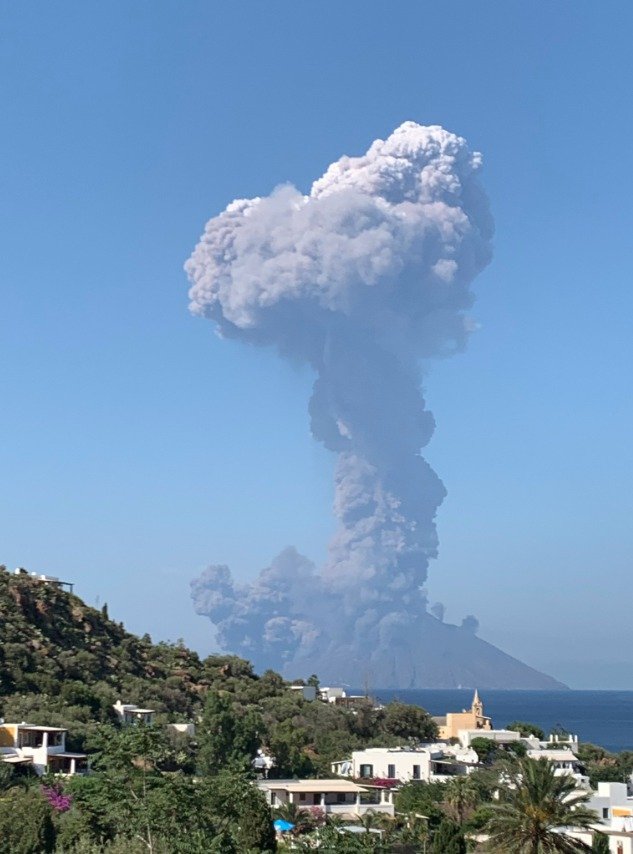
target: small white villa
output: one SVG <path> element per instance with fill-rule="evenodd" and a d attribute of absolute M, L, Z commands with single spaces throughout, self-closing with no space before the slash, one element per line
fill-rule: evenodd
<path fill-rule="evenodd" d="M 365 780 L 378 779 L 385 779 L 403 782 L 418 780 L 426 782 L 437 781 L 444 781 L 458 775 L 469 774 L 477 765 L 479 760 L 476 752 L 469 748 L 442 744 L 424 744 L 416 748 L 371 748 L 359 751 L 354 751 L 349 759 L 336 762 L 331 765 L 332 772 L 341 776 Z"/>
<path fill-rule="evenodd" d="M 392 791 L 388 789 L 357 784 L 349 780 L 336 779 L 294 780 L 273 780 L 267 779 L 257 781 L 256 785 L 265 794 L 267 802 L 273 809 L 283 804 L 291 803 L 302 809 L 320 809 L 325 813 L 354 818 L 362 815 L 367 812 L 377 812 L 393 816 L 394 810 Z"/>
<path fill-rule="evenodd" d="M 595 829 L 606 836 L 608 840 L 610 854 L 633 854 L 633 797 L 629 796 L 627 783 L 605 782 L 600 782 L 596 791 L 592 795 L 586 806 L 596 812 L 602 824 L 596 824 Z M 591 845 L 593 840 L 591 832 L 576 831 L 572 829 L 565 832 L 569 835 Z"/>
<path fill-rule="evenodd" d="M 113 707 L 121 724 L 126 725 L 137 724 L 142 723 L 148 725 L 153 725 L 155 710 L 141 707 L 134 704 L 123 704 L 119 698 Z"/>
<path fill-rule="evenodd" d="M 503 747 L 521 742 L 529 749 L 539 749 L 540 743 L 538 739 L 534 736 L 524 737 L 518 732 L 512 730 L 498 729 L 491 729 L 484 732 L 476 729 L 466 729 L 458 731 L 458 737 L 460 744 L 464 747 L 470 747 L 474 739 L 479 739 L 483 738 L 494 743 L 499 746 Z"/>
<path fill-rule="evenodd" d="M 590 784 L 589 777 L 582 773 L 578 757 L 570 749 L 561 749 L 541 748 L 527 750 L 527 756 L 533 759 L 545 759 L 553 765 L 556 776 L 571 776 L 575 781 L 577 787 L 581 789 L 590 790 Z"/>
<path fill-rule="evenodd" d="M 47 772 L 68 775 L 80 774 L 88 772 L 88 759 L 86 754 L 66 752 L 65 744 L 67 730 L 63 728 L 33 725 L 24 723 L 0 723 L 0 760 L 13 765 L 31 765 L 39 776 Z"/>

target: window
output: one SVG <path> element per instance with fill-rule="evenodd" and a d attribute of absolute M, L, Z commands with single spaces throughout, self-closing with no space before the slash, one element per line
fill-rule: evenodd
<path fill-rule="evenodd" d="M 373 777 L 373 764 L 360 764 L 360 778 L 369 778 Z"/>
<path fill-rule="evenodd" d="M 277 802 L 277 796 L 275 792 L 271 792 L 270 795 L 270 802 L 271 806 L 275 806 Z"/>
<path fill-rule="evenodd" d="M 609 808 L 603 808 L 602 811 L 602 818 L 604 819 L 608 819 L 609 817 Z"/>
<path fill-rule="evenodd" d="M 18 743 L 18 747 L 39 748 L 43 746 L 43 731 L 27 730 L 19 730 Z"/>
<path fill-rule="evenodd" d="M 302 792 L 301 794 L 300 792 L 299 799 L 301 801 L 305 801 L 306 797 L 306 794 Z"/>
<path fill-rule="evenodd" d="M 395 779 L 396 775 L 395 765 L 393 764 L 389 764 L 387 768 L 387 777 L 390 779 Z"/>
<path fill-rule="evenodd" d="M 337 803 L 342 804 L 340 803 L 345 803 L 346 799 L 346 797 L 344 793 L 337 793 Z"/>
<path fill-rule="evenodd" d="M 419 780 L 420 778 L 420 765 L 413 765 L 413 779 Z"/>

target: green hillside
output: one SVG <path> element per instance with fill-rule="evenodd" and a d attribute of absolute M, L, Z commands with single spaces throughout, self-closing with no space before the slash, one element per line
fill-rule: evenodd
<path fill-rule="evenodd" d="M 0 569 L 0 716 L 9 720 L 68 727 L 68 745 L 73 749 L 88 749 L 101 724 L 114 722 L 113 705 L 117 699 L 157 710 L 157 723 L 198 720 L 210 693 L 224 696 L 230 701 L 231 715 L 238 721 L 256 713 L 259 719 L 257 730 L 261 745 L 270 748 L 278 759 L 280 773 L 308 775 L 328 772 L 330 761 L 346 756 L 350 750 L 372 743 L 397 744 L 410 737 L 435 735 L 436 726 L 423 710 L 393 702 L 385 709 L 375 709 L 370 702 L 355 711 L 319 702 L 307 702 L 288 689 L 288 683 L 271 670 L 257 676 L 249 662 L 234 656 L 212 655 L 204 659 L 180 644 L 153 643 L 147 635 L 139 639 L 107 616 L 107 609 L 97 610 L 86 605 L 79 597 L 26 574 L 13 574 Z"/>
<path fill-rule="evenodd" d="M 66 683 L 77 680 L 90 686 L 103 682 L 118 691 L 135 690 L 146 680 L 162 680 L 175 691 L 177 696 L 170 696 L 169 690 L 155 696 L 169 707 L 175 703 L 189 705 L 197 694 L 202 673 L 199 656 L 182 646 L 167 644 L 153 644 L 148 635 L 140 639 L 126 631 L 123 625 L 108 619 L 106 605 L 101 611 L 88 606 L 78 597 L 50 584 L 41 582 L 28 574 L 12 574 L 2 570 L 0 577 L 0 695 L 34 691 L 54 694 Z"/>
<path fill-rule="evenodd" d="M 247 662 L 231 656 L 210 656 L 204 660 L 181 644 L 153 643 L 148 635 L 140 638 L 126 631 L 122 625 L 108 618 L 106 606 L 100 610 L 87 606 L 79 597 L 24 573 L 15 575 L 2 567 L 0 571 L 0 714 L 7 720 L 24 720 L 70 727 L 70 744 L 80 748 L 96 723 L 112 721 L 112 705 L 119 699 L 156 709 L 159 721 L 194 719 L 201 711 L 205 695 L 210 687 L 220 687 L 239 700 L 260 682 Z M 276 691 L 282 691 L 283 682 L 278 676 Z"/>

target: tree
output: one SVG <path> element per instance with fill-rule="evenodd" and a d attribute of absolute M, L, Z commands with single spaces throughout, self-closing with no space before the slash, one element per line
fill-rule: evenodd
<path fill-rule="evenodd" d="M 589 828 L 598 820 L 595 812 L 584 807 L 590 794 L 576 789 L 574 778 L 567 775 L 556 776 L 553 766 L 545 759 L 536 760 L 525 758 L 519 762 L 503 793 L 504 801 L 492 806 L 494 813 L 485 828 L 490 835 L 489 851 L 506 852 L 510 850 L 519 854 L 543 854 L 551 852 L 571 853 L 591 850 L 584 844 L 555 830 L 564 827 Z"/>
<path fill-rule="evenodd" d="M 17 782 L 13 767 L 9 764 L 0 761 L 0 793 L 11 789 L 15 786 Z"/>
<path fill-rule="evenodd" d="M 199 767 L 202 774 L 212 775 L 223 769 L 247 770 L 259 746 L 259 731 L 262 727 L 261 719 L 256 709 L 250 709 L 239 715 L 230 700 L 224 695 L 216 691 L 210 690 L 207 695 L 201 724 L 198 731 L 199 749 Z"/>
<path fill-rule="evenodd" d="M 420 740 L 431 740 L 437 736 L 437 725 L 427 711 L 419 707 L 402 703 L 397 701 L 393 701 L 385 707 L 383 726 L 386 732 L 402 738 Z"/>
<path fill-rule="evenodd" d="M 615 754 L 610 753 L 603 748 L 589 743 L 582 743 L 578 748 L 577 755 L 585 767 L 592 786 L 595 788 L 599 782 L 625 782 L 630 776 L 633 770 L 633 752 L 625 751 Z"/>
<path fill-rule="evenodd" d="M 469 811 L 476 806 L 479 800 L 479 794 L 477 789 L 468 776 L 458 776 L 444 783 L 445 791 L 445 802 L 452 811 L 459 825 L 463 824 Z"/>
<path fill-rule="evenodd" d="M 514 721 L 506 726 L 507 730 L 518 732 L 524 737 L 533 736 L 540 740 L 545 740 L 545 734 L 542 728 L 534 724 L 521 721 Z"/>
<path fill-rule="evenodd" d="M 98 844 L 129 839 L 132 846 L 141 846 L 146 852 L 163 852 L 162 841 L 169 840 L 169 851 L 175 854 L 202 854 L 229 837 L 223 829 L 224 817 L 212 809 L 208 793 L 192 777 L 182 773 L 174 759 L 173 748 L 161 728 L 139 725 L 118 730 L 112 727 L 103 727 L 95 738 L 94 775 L 71 778 L 66 785 L 73 798 L 73 808 L 60 822 L 60 840 L 64 850 L 73 846 L 78 840 L 89 839 Z M 235 846 L 225 850 L 240 850 Z"/>
<path fill-rule="evenodd" d="M 129 840 L 131 849 L 138 847 L 149 854 L 206 854 L 211 851 L 220 854 L 245 854 L 249 852 L 275 852 L 276 843 L 271 814 L 263 795 L 246 776 L 226 773 L 196 781 L 191 777 L 180 773 L 162 773 L 153 768 L 146 772 L 138 767 L 121 771 L 110 770 L 72 781 L 74 807 L 60 822 L 60 850 L 71 850 L 79 840 L 87 840 L 106 849 L 107 844 Z"/>
<path fill-rule="evenodd" d="M 470 744 L 471 748 L 478 754 L 479 761 L 485 764 L 490 764 L 496 758 L 498 751 L 498 746 L 496 742 L 488 738 L 482 737 L 474 737 Z"/>
<path fill-rule="evenodd" d="M 41 854 L 54 851 L 55 846 L 55 830 L 49 805 L 38 789 L 23 791 L 14 789 L 0 799 L 0 854 Z"/>
<path fill-rule="evenodd" d="M 307 810 L 300 808 L 297 804 L 290 802 L 286 802 L 276 807 L 274 815 L 276 819 L 279 818 L 292 824 L 296 833 L 302 833 L 313 828 L 312 816 Z"/>
<path fill-rule="evenodd" d="M 519 741 L 508 743 L 505 747 L 505 752 L 511 757 L 522 758 L 526 756 L 527 752 L 527 748 L 524 742 Z"/>
<path fill-rule="evenodd" d="M 235 718 L 229 700 L 216 691 L 209 691 L 204 706 L 202 721 L 198 730 L 198 739 L 200 746 L 198 757 L 198 763 L 203 774 L 215 774 L 228 764 L 233 752 L 233 740 L 235 736 Z"/>
<path fill-rule="evenodd" d="M 464 836 L 459 825 L 448 819 L 444 819 L 434 834 L 430 850 L 431 854 L 466 854 L 467 849 Z"/>
<path fill-rule="evenodd" d="M 408 820 L 424 815 L 426 820 L 431 828 L 438 826 L 443 817 L 441 805 L 445 796 L 444 784 L 439 782 L 428 783 L 415 781 L 411 781 L 406 783 L 397 790 L 395 797 L 395 804 L 396 812 L 407 816 Z"/>
<path fill-rule="evenodd" d="M 429 826 L 428 819 L 420 815 L 413 814 L 404 816 L 404 824 L 399 831 L 398 836 L 398 841 L 404 845 L 413 847 L 415 851 L 426 850 L 426 845 L 429 838 Z"/>
<path fill-rule="evenodd" d="M 215 815 L 218 826 L 225 829 L 239 854 L 250 852 L 273 852 L 277 850 L 275 833 L 272 821 L 272 815 L 264 796 L 245 775 L 224 772 L 213 778 L 206 779 L 203 785 L 198 788 L 202 802 L 208 804 Z"/>
<path fill-rule="evenodd" d="M 353 834 L 345 830 L 343 826 L 329 824 L 317 831 L 316 836 L 318 840 L 318 850 L 325 852 L 336 852 L 336 854 L 361 854 L 365 852 L 383 852 L 387 849 L 383 847 L 380 835 L 372 833 L 366 834 Z M 311 836 L 307 836 L 293 839 L 292 850 L 297 851 L 314 852 L 316 839 Z"/>
<path fill-rule="evenodd" d="M 609 837 L 605 833 L 596 832 L 594 835 L 591 851 L 595 854 L 610 854 Z"/>

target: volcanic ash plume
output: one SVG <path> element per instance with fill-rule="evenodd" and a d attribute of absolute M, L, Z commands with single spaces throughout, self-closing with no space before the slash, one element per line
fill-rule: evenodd
<path fill-rule="evenodd" d="M 337 456 L 334 509 L 340 524 L 322 571 L 289 548 L 250 584 L 236 584 L 227 567 L 213 566 L 192 584 L 196 610 L 212 618 L 223 646 L 251 658 L 258 666 L 278 667 L 287 673 L 319 667 L 334 676 L 371 671 L 407 682 L 406 672 L 393 676 L 395 668 L 412 669 L 417 625 L 428 616 L 422 586 L 438 546 L 434 518 L 446 490 L 420 453 L 433 434 L 434 422 L 421 393 L 421 365 L 430 358 L 448 356 L 464 347 L 473 324 L 465 313 L 474 302 L 469 285 L 490 260 L 493 226 L 487 199 L 476 178 L 482 159 L 461 139 L 438 126 L 426 127 L 407 121 L 384 140 L 376 140 L 363 157 L 341 157 L 304 195 L 292 186 L 279 187 L 269 197 L 236 200 L 210 222 L 187 264 L 192 312 L 212 320 L 221 335 L 261 346 L 275 346 L 284 358 L 307 361 L 317 374 L 309 406 L 312 434 Z"/>

